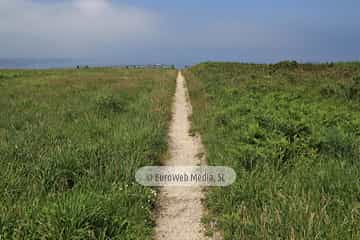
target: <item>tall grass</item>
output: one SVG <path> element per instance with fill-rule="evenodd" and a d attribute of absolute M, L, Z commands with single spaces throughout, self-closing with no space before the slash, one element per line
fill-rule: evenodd
<path fill-rule="evenodd" d="M 209 212 L 206 221 L 214 221 L 226 239 L 360 239 L 360 187 L 359 183 L 360 171 L 360 112 L 358 82 L 360 67 L 359 63 L 323 64 L 299 64 L 295 62 L 283 62 L 278 64 L 266 65 L 227 63 L 206 63 L 197 65 L 185 71 L 194 112 L 192 117 L 195 130 L 201 133 L 208 152 L 209 165 L 226 165 L 234 168 L 238 176 L 237 181 L 230 187 L 209 189 L 206 202 Z"/>
<path fill-rule="evenodd" d="M 158 163 L 167 148 L 166 139 L 166 132 L 170 115 L 171 101 L 175 86 L 176 72 L 172 70 L 96 68 L 77 70 L 32 70 L 26 71 L 0 70 L 0 239 L 150 239 L 154 222 L 152 214 L 155 196 L 154 191 L 134 183 L 134 173 L 139 167 Z"/>

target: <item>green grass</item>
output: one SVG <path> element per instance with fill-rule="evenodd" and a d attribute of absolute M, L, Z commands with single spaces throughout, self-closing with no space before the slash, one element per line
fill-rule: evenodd
<path fill-rule="evenodd" d="M 185 71 L 194 112 L 192 118 L 194 130 L 202 134 L 203 141 L 208 153 L 208 161 L 210 165 L 224 165 L 233 167 L 237 174 L 237 180 L 232 186 L 224 188 L 210 188 L 205 202 L 210 212 L 204 221 L 215 221 L 218 228 L 227 240 L 242 239 L 360 239 L 360 233 L 360 81 L 360 63 L 314 64 L 298 64 L 294 62 L 282 62 L 274 65 L 264 65 L 229 63 L 206 63 L 197 65 Z"/>
<path fill-rule="evenodd" d="M 154 222 L 152 211 L 156 195 L 153 190 L 135 184 L 134 174 L 139 167 L 158 163 L 167 149 L 167 128 L 170 116 L 172 98 L 175 88 L 176 70 L 97 68 L 77 70 L 0 70 L 0 239 L 150 239 Z"/>

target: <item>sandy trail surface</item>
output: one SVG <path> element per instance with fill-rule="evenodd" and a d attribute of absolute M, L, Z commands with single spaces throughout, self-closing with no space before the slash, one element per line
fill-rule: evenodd
<path fill-rule="evenodd" d="M 201 240 L 210 239 L 205 237 L 204 228 L 201 221 L 204 211 L 202 200 L 204 196 L 202 187 L 183 187 L 165 186 L 160 189 L 160 193 L 158 201 L 158 214 L 155 231 L 155 240 Z M 187 166 L 204 165 L 204 161 L 197 157 L 202 155 L 203 147 L 199 136 L 190 136 L 189 132 L 191 124 L 189 120 L 192 110 L 187 93 L 185 80 L 180 71 L 177 78 L 176 92 L 173 107 L 173 115 L 169 133 L 170 157 L 164 164 L 168 166 Z"/>

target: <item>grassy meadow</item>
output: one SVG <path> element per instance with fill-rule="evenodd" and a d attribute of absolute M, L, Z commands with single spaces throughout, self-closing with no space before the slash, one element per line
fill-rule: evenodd
<path fill-rule="evenodd" d="M 246 239 L 360 239 L 360 67 L 360 63 L 299 64 L 294 62 L 282 62 L 270 65 L 230 63 L 205 63 L 194 66 L 184 71 L 188 86 L 193 108 L 192 118 L 194 131 L 200 131 L 206 149 L 209 165 L 224 165 L 233 167 L 237 174 L 237 180 L 232 186 L 224 188 L 209 188 L 206 203 L 209 213 L 205 220 L 208 224 L 211 219 L 215 219 L 217 228 L 222 232 L 225 240 Z"/>
<path fill-rule="evenodd" d="M 0 239 L 150 239 L 154 222 L 152 211 L 156 193 L 151 189 L 134 184 L 134 173 L 140 166 L 158 164 L 167 149 L 167 128 L 169 123 L 172 99 L 175 88 L 176 70 L 150 69 L 92 68 L 88 69 L 42 70 L 0 70 Z"/>

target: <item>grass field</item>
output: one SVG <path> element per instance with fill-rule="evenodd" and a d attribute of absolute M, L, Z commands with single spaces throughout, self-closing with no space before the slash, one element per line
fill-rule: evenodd
<path fill-rule="evenodd" d="M 277 64 L 267 65 L 228 63 L 206 63 L 197 65 L 185 71 L 194 112 L 192 117 L 194 130 L 200 132 L 208 153 L 208 161 L 210 165 L 224 165 L 233 167 L 239 176 L 232 186 L 224 188 L 209 188 L 206 204 L 210 211 L 205 220 L 216 219 L 216 223 L 226 240 L 243 239 L 360 239 L 360 75 L 360 63 L 312 64 L 298 64 L 294 62 L 282 62 Z"/>
<path fill-rule="evenodd" d="M 167 149 L 167 131 L 173 94 L 175 89 L 176 70 L 98 68 L 77 70 L 0 70 L 0 239 L 150 239 L 154 222 L 152 213 L 155 197 L 154 191 L 134 183 L 134 173 L 140 166 L 157 164 Z"/>

